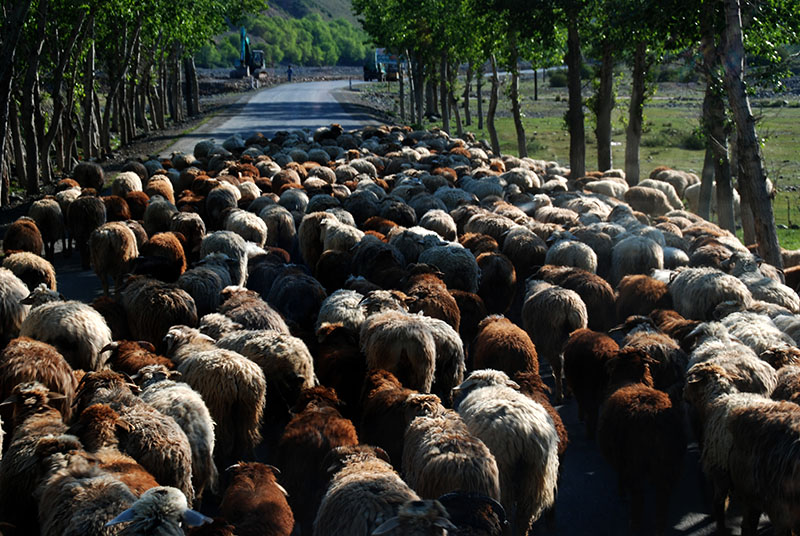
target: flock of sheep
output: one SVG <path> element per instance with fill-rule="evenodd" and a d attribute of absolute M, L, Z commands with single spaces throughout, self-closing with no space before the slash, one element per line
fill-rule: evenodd
<path fill-rule="evenodd" d="M 760 263 L 733 235 L 683 209 L 698 187 L 695 175 L 661 167 L 633 188 L 618 169 L 577 178 L 555 163 L 490 154 L 481 144 L 440 133 L 388 126 L 347 132 L 333 124 L 327 128 L 199 143 L 192 154 L 127 164 L 104 197 L 102 168 L 85 162 L 6 230 L 0 281 L 0 530 L 5 534 L 81 535 L 174 534 L 219 535 L 367 536 L 372 535 L 526 535 L 540 516 L 552 523 L 567 432 L 554 406 L 573 396 L 588 435 L 617 474 L 620 493 L 630 499 L 630 521 L 635 532 L 662 532 L 688 441 L 700 442 L 702 469 L 713 490 L 713 517 L 724 531 L 727 499 L 733 498 L 743 511 L 742 534 L 756 534 L 760 513 L 767 513 L 778 535 L 800 530 L 800 300 L 795 290 L 800 272 Z M 106 292 L 90 304 L 63 300 L 51 264 L 58 239 L 70 255 L 74 243 L 84 267 L 94 269 Z M 643 497 L 655 491 L 656 519 L 644 520 Z M 787 250 L 787 267 L 799 261 Z"/>

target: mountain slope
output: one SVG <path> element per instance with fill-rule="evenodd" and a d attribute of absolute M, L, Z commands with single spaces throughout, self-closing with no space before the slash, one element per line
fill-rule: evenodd
<path fill-rule="evenodd" d="M 326 20 L 330 20 L 338 18 L 343 18 L 351 22 L 356 23 L 356 19 L 352 12 L 352 7 L 351 0 L 269 0 L 270 11 L 283 16 L 295 18 L 301 18 L 307 14 L 318 13 Z"/>

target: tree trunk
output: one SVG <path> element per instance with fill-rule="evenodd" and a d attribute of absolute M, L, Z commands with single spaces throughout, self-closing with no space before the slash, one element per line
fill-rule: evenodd
<path fill-rule="evenodd" d="M 470 61 L 467 68 L 465 79 L 465 86 L 463 96 L 464 122 L 466 126 L 471 126 L 470 100 L 470 93 L 471 85 L 474 69 L 474 63 Z"/>
<path fill-rule="evenodd" d="M 406 122 L 405 101 L 405 89 L 404 78 L 403 74 L 402 63 L 398 63 L 398 85 L 399 93 L 400 115 L 401 122 Z"/>
<path fill-rule="evenodd" d="M 496 59 L 493 53 L 490 58 L 492 70 L 491 88 L 490 99 L 487 114 L 487 126 L 490 136 L 490 141 L 493 153 L 496 157 L 500 157 L 500 145 L 498 136 L 495 125 L 495 116 L 498 102 L 499 82 Z"/>
<path fill-rule="evenodd" d="M 16 172 L 17 184 L 21 186 L 27 184 L 27 175 L 25 171 L 25 159 L 22 140 L 21 130 L 19 122 L 19 112 L 16 97 L 11 95 L 9 113 L 10 119 L 9 124 L 14 154 L 15 168 Z"/>
<path fill-rule="evenodd" d="M 761 157 L 755 122 L 750 106 L 743 75 L 745 54 L 742 39 L 741 16 L 738 0 L 725 0 L 726 37 L 725 72 L 724 79 L 730 105 L 737 128 L 741 171 L 738 181 L 743 200 L 741 213 L 745 214 L 745 200 L 752 211 L 759 254 L 769 263 L 779 268 L 783 266 L 781 252 L 775 227 L 773 210 L 766 186 L 766 174 Z"/>
<path fill-rule="evenodd" d="M 533 70 L 534 78 L 533 77 L 534 85 L 534 101 L 538 101 L 538 70 L 534 68 Z"/>
<path fill-rule="evenodd" d="M 443 53 L 440 59 L 440 93 L 442 117 L 442 128 L 446 133 L 450 134 L 450 114 L 448 100 L 449 92 L 447 80 L 447 55 Z"/>
<path fill-rule="evenodd" d="M 711 202 L 715 173 L 714 160 L 715 160 L 713 151 L 711 147 L 707 146 L 705 153 L 704 162 L 701 178 L 701 183 L 697 213 L 701 217 L 706 220 L 711 221 Z"/>
<path fill-rule="evenodd" d="M 733 200 L 733 191 L 730 162 L 728 156 L 728 149 L 725 107 L 714 71 L 716 67 L 716 53 L 708 48 L 704 53 L 706 66 L 707 86 L 703 106 L 703 119 L 706 131 L 707 141 L 707 150 L 711 151 L 713 155 L 711 161 L 713 169 L 707 170 L 705 164 L 703 171 L 704 180 L 709 173 L 716 180 L 716 197 L 718 226 L 735 233 L 735 222 Z M 708 220 L 703 204 L 705 201 L 703 188 L 708 188 L 709 206 L 711 194 L 711 184 L 707 185 L 703 184 L 701 188 L 701 196 L 700 215 Z"/>
<path fill-rule="evenodd" d="M 34 113 L 34 93 L 37 89 L 37 84 L 38 72 L 35 70 L 30 70 L 23 85 L 21 92 L 20 119 L 20 124 L 22 129 L 25 146 L 25 171 L 27 179 L 26 188 L 26 194 L 31 195 L 39 194 L 39 168 L 38 143 L 36 132 Z"/>
<path fill-rule="evenodd" d="M 639 151 L 641 140 L 643 120 L 643 110 L 645 95 L 645 78 L 647 71 L 646 49 L 647 45 L 645 41 L 639 41 L 636 46 L 632 71 L 632 81 L 629 112 L 629 119 L 626 131 L 625 168 L 626 180 L 631 187 L 638 184 L 640 175 L 639 156 Z"/>
<path fill-rule="evenodd" d="M 194 58 L 192 55 L 184 59 L 184 68 L 186 79 L 186 97 L 187 111 L 188 115 L 192 117 L 200 114 L 199 97 L 199 83 Z"/>
<path fill-rule="evenodd" d="M 615 106 L 613 87 L 613 47 L 607 41 L 603 46 L 600 74 L 600 83 L 597 91 L 595 107 L 596 117 L 596 127 L 595 132 L 597 143 L 597 154 L 598 170 L 605 171 L 613 168 L 611 143 L 612 139 L 612 112 Z"/>
<path fill-rule="evenodd" d="M 526 138 L 524 127 L 521 116 L 521 111 L 519 99 L 519 80 L 518 67 L 515 62 L 511 68 L 511 75 L 510 96 L 512 112 L 515 127 L 519 157 L 524 158 L 528 156 Z M 516 61 L 516 55 L 512 58 Z"/>
<path fill-rule="evenodd" d="M 6 138 L 5 134 L 8 128 L 9 120 L 9 107 L 12 91 L 12 81 L 14 72 L 15 58 L 21 34 L 25 24 L 32 2 L 31 0 L 18 0 L 8 3 L 4 9 L 5 19 L 0 27 L 2 34 L 0 40 L 0 163 L 5 159 L 6 151 Z M 0 204 L 7 204 L 9 197 L 9 192 L 4 185 L 0 199 Z"/>
<path fill-rule="evenodd" d="M 425 91 L 424 72 L 424 67 L 421 61 L 417 59 L 414 65 L 414 76 L 415 98 L 417 118 L 417 123 L 421 129 L 424 118 L 424 103 L 423 105 Z"/>
<path fill-rule="evenodd" d="M 476 75 L 477 110 L 478 126 L 478 130 L 482 130 L 484 127 L 483 106 L 482 101 L 482 93 L 483 71 L 483 61 L 478 67 Z"/>
<path fill-rule="evenodd" d="M 568 124 L 570 139 L 570 178 L 576 179 L 585 175 L 585 142 L 584 119 L 580 72 L 581 66 L 581 58 L 580 39 L 577 26 L 577 19 L 571 16 L 568 25 L 568 32 L 566 61 L 568 69 L 568 91 L 569 95 Z"/>
<path fill-rule="evenodd" d="M 93 20 L 90 20 L 89 27 L 89 44 L 85 61 L 84 80 L 84 88 L 83 123 L 84 127 L 82 140 L 83 158 L 88 161 L 95 153 L 92 141 L 92 128 L 94 96 L 94 78 L 95 48 L 93 36 Z"/>

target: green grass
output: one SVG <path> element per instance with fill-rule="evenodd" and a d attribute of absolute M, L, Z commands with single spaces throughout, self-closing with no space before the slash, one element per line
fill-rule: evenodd
<path fill-rule="evenodd" d="M 698 137 L 703 96 L 703 85 L 694 83 L 671 83 L 660 84 L 654 96 L 645 104 L 643 133 L 640 150 L 640 164 L 643 177 L 659 164 L 700 174 L 703 165 L 704 151 Z M 800 225 L 800 98 L 788 95 L 769 99 L 752 99 L 751 106 L 758 122 L 757 127 L 768 175 L 778 189 L 773 203 L 776 225 L 783 226 Z M 523 80 L 520 85 L 521 104 L 529 157 L 555 161 L 565 164 L 569 162 L 569 139 L 564 120 L 567 109 L 567 88 L 550 88 L 548 82 L 539 81 L 538 101 L 533 99 L 533 80 Z M 612 155 L 614 167 L 624 168 L 625 132 L 629 88 L 624 85 L 618 88 L 617 105 L 613 114 Z M 514 124 L 510 116 L 510 105 L 501 88 L 501 95 L 496 123 L 502 153 L 518 154 Z M 586 166 L 588 170 L 596 169 L 597 155 L 593 119 L 587 111 L 585 123 L 586 141 Z M 779 229 L 778 233 L 782 246 L 788 249 L 800 248 L 800 229 Z M 477 101 L 473 93 L 470 104 L 474 124 L 464 127 L 480 139 L 489 140 L 488 130 L 476 128 Z M 489 85 L 487 80 L 483 89 L 484 113 L 488 107 Z M 385 91 L 386 84 L 375 84 L 372 91 Z M 438 123 L 425 123 L 425 128 L 442 125 Z M 451 130 L 455 133 L 455 125 L 451 122 Z M 397 92 L 397 86 L 393 84 L 392 91 Z"/>

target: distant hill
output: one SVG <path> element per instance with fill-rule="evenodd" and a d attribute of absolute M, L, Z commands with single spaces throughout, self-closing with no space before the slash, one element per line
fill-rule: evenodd
<path fill-rule="evenodd" d="M 269 0 L 269 12 L 289 18 L 301 18 L 309 14 L 318 13 L 326 20 L 332 20 L 338 18 L 343 18 L 357 25 L 357 20 L 352 11 L 352 4 L 351 0 Z"/>

